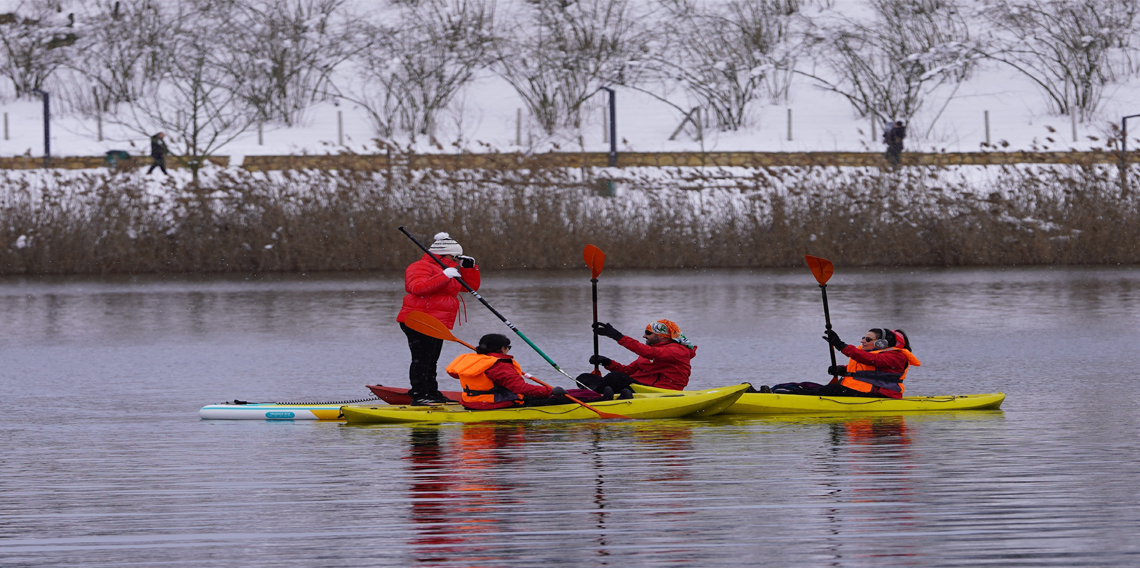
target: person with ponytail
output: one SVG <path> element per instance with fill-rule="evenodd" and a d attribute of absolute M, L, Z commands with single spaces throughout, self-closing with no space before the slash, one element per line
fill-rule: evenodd
<path fill-rule="evenodd" d="M 455 279 L 460 278 L 475 290 L 480 288 L 480 273 L 473 257 L 463 255 L 463 247 L 447 233 L 435 234 L 435 240 L 428 250 L 441 259 L 446 268 L 441 267 L 428 253 L 405 269 L 405 289 L 407 293 L 396 320 L 407 337 L 412 359 L 409 369 L 410 389 L 408 393 L 414 405 L 430 405 L 451 402 L 439 391 L 437 379 L 437 367 L 443 344 L 443 340 L 420 333 L 408 327 L 404 322 L 408 314 L 414 311 L 424 312 L 436 318 L 450 329 L 455 325 L 460 305 L 459 294 L 466 289 Z"/>
<path fill-rule="evenodd" d="M 833 330 L 827 330 L 823 338 L 837 350 L 850 359 L 847 365 L 829 367 L 828 374 L 835 376 L 829 384 L 809 394 L 821 396 L 848 396 L 894 398 L 902 398 L 905 391 L 904 381 L 910 366 L 920 366 L 921 362 L 913 355 L 911 342 L 904 331 L 885 328 L 872 328 L 861 338 L 859 347 L 845 344 Z"/>

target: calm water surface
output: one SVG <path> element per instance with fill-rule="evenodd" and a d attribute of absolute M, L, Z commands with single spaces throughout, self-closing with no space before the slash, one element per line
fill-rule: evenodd
<path fill-rule="evenodd" d="M 700 420 L 409 427 L 350 427 L 336 423 L 200 421 L 198 407 L 223 400 L 338 400 L 367 397 L 366 383 L 406 385 L 407 344 L 393 320 L 403 293 L 400 275 L 30 279 L 0 280 L 0 401 L 0 566 L 736 566 L 934 566 L 938 565 L 1133 566 L 1140 564 L 1140 354 L 1140 269 L 839 270 L 829 288 L 833 319 L 841 336 L 853 342 L 868 328 L 886 325 L 907 330 L 923 363 L 907 380 L 910 394 L 1006 392 L 1009 397 L 1002 411 L 837 418 L 722 417 Z M 600 277 L 601 317 L 632 336 L 653 318 L 670 317 L 699 345 L 692 387 L 823 379 L 828 362 L 817 286 L 807 271 L 610 272 Z M 584 270 L 558 273 L 486 273 L 483 294 L 565 368 L 584 372 L 590 349 L 589 277 Z M 469 341 L 504 328 L 480 304 L 467 301 L 469 321 L 455 332 Z M 538 356 L 521 347 L 515 350 L 524 368 L 565 386 Z M 602 353 L 626 362 L 633 357 L 605 338 Z M 444 361 L 461 352 L 448 344 Z"/>

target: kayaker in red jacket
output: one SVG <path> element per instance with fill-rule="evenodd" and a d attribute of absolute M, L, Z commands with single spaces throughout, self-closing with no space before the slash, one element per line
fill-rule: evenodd
<path fill-rule="evenodd" d="M 893 398 L 901 398 L 905 391 L 904 381 L 910 366 L 920 366 L 921 362 L 912 353 L 909 339 L 904 331 L 885 328 L 873 328 L 861 338 L 859 347 L 845 344 L 833 330 L 827 330 L 822 338 L 850 359 L 846 366 L 828 367 L 829 374 L 840 377 L 813 394 L 824 396 L 851 396 Z"/>
<path fill-rule="evenodd" d="M 463 255 L 463 248 L 446 233 L 437 233 L 429 251 L 439 257 L 447 268 L 442 268 L 428 253 L 407 267 L 405 274 L 405 289 L 407 293 L 397 319 L 407 338 L 412 358 L 409 369 L 410 395 L 413 405 L 442 404 L 450 401 L 439 392 L 437 377 L 437 366 L 444 341 L 420 333 L 409 328 L 404 322 L 408 314 L 413 311 L 424 312 L 438 319 L 450 329 L 454 326 L 460 305 L 458 294 L 466 290 L 455 278 L 461 278 L 476 291 L 480 285 L 480 271 L 472 257 Z"/>
<path fill-rule="evenodd" d="M 665 318 L 648 324 L 644 332 L 645 344 L 624 335 L 608 323 L 596 323 L 594 329 L 597 334 L 617 340 L 619 345 L 637 354 L 638 358 L 627 366 L 603 356 L 591 356 L 589 363 L 603 365 L 610 373 L 603 377 L 587 373 L 580 375 L 577 380 L 598 392 L 604 392 L 608 387 L 611 392 L 621 392 L 623 397 L 631 396 L 630 385 L 634 383 L 674 390 L 683 390 L 688 383 L 691 371 L 690 360 L 696 355 L 696 347 L 689 342 L 676 323 Z"/>

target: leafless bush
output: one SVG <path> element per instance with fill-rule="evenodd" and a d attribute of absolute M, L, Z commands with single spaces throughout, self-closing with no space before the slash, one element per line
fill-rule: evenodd
<path fill-rule="evenodd" d="M 317 94 L 326 90 L 332 74 L 350 54 L 351 47 L 347 35 L 350 17 L 346 10 L 346 0 L 246 0 L 235 5 L 232 16 L 242 28 L 242 33 L 234 35 L 227 45 L 217 47 L 232 51 L 229 71 L 242 86 L 239 94 L 256 110 L 259 121 L 279 121 L 286 125 L 295 125 Z"/>
<path fill-rule="evenodd" d="M 799 8 L 796 0 L 732 0 L 722 5 L 710 5 L 692 0 L 667 0 L 661 3 L 667 10 L 665 25 L 669 32 L 670 44 L 653 58 L 653 67 L 667 80 L 680 83 L 691 98 L 703 109 L 716 117 L 718 128 L 735 131 L 746 124 L 749 104 L 765 95 L 774 102 L 787 100 L 791 77 L 802 45 L 793 33 L 793 20 Z"/>
<path fill-rule="evenodd" d="M 66 63 L 74 50 L 70 48 L 76 41 L 73 13 L 64 14 L 62 2 L 58 0 L 22 0 L 13 12 L 0 15 L 0 68 L 0 73 L 11 80 L 17 97 L 29 96 L 34 89 L 41 89 L 52 74 Z"/>
<path fill-rule="evenodd" d="M 243 96 L 248 78 L 232 74 L 233 59 L 241 54 L 226 48 L 245 30 L 224 3 L 201 0 L 188 0 L 184 2 L 170 2 L 168 8 L 158 12 L 163 31 L 163 41 L 155 45 L 151 52 L 154 67 L 161 71 L 158 75 L 149 77 L 140 93 L 128 104 L 112 105 L 104 119 L 142 135 L 163 131 L 173 135 L 169 142 L 188 162 L 196 177 L 199 167 L 220 148 L 247 130 L 258 118 L 256 111 Z"/>
<path fill-rule="evenodd" d="M 801 266 L 803 253 L 825 256 L 840 264 L 886 266 L 1140 263 L 1140 198 L 1121 195 L 1115 167 L 1110 165 L 1005 167 L 984 177 L 971 170 L 908 166 L 894 170 L 822 167 L 755 169 L 646 170 L 627 174 L 621 197 L 597 197 L 591 179 L 578 170 L 530 171 L 315 171 L 262 174 L 207 170 L 198 185 L 167 182 L 160 186 L 140 175 L 103 173 L 38 175 L 0 172 L 0 273 L 205 272 L 399 270 L 421 254 L 394 229 L 401 224 L 422 236 L 448 229 L 488 268 L 580 268 L 581 248 L 588 241 L 607 251 L 607 266 L 647 268 Z"/>
<path fill-rule="evenodd" d="M 981 43 L 972 37 L 962 10 L 954 0 L 870 0 L 875 16 L 871 23 L 844 19 L 819 26 L 815 32 L 823 59 L 837 80 L 813 76 L 821 87 L 845 96 L 862 116 L 874 116 L 883 121 L 899 119 L 909 121 L 922 106 L 932 89 L 947 82 L 959 83 L 966 78 L 983 52 Z"/>
<path fill-rule="evenodd" d="M 1078 113 L 1086 119 L 1099 107 L 1105 86 L 1115 80 L 1111 57 L 1114 52 L 1121 57 L 1127 57 L 1133 48 L 1139 4 L 1136 0 L 1090 0 L 1086 2 L 1070 2 L 1062 0 L 1013 0 L 990 3 L 984 13 L 1005 41 L 991 56 L 1015 69 L 1032 80 L 1045 95 L 1051 109 L 1062 114 Z"/>
<path fill-rule="evenodd" d="M 447 107 L 478 70 L 489 64 L 489 52 L 494 39 L 494 6 L 481 0 L 424 0 L 407 4 L 396 24 L 368 23 L 357 36 L 362 41 L 356 56 L 363 80 L 342 89 L 341 95 L 367 109 L 379 133 L 389 137 L 399 128 L 413 134 L 430 134 L 438 113 Z"/>
<path fill-rule="evenodd" d="M 581 107 L 602 87 L 635 82 L 638 68 L 630 64 L 647 57 L 652 31 L 641 23 L 630 0 L 532 0 L 529 9 L 519 17 L 517 27 L 504 31 L 505 37 L 499 45 L 497 72 L 516 89 L 532 116 L 547 134 L 552 134 L 560 127 L 578 128 L 581 123 Z"/>
<path fill-rule="evenodd" d="M 73 108 L 85 115 L 101 114 L 117 103 L 129 103 L 142 94 L 151 78 L 161 75 L 165 70 L 160 67 L 162 46 L 167 40 L 167 22 L 160 11 L 160 6 L 151 0 L 99 0 L 81 5 L 78 18 L 84 32 L 79 35 L 74 56 L 67 63 L 73 78 L 65 84 L 67 97 Z"/>

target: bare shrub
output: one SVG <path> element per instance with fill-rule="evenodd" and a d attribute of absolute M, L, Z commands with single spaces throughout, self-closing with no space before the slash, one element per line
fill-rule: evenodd
<path fill-rule="evenodd" d="M 162 67 L 161 46 L 167 39 L 167 24 L 157 4 L 150 0 L 99 0 L 82 5 L 78 18 L 84 32 L 79 37 L 74 56 L 66 63 L 74 76 L 66 85 L 68 98 L 73 108 L 82 114 L 90 116 L 109 110 L 114 104 L 131 102 L 143 93 L 151 79 L 165 71 Z"/>
<path fill-rule="evenodd" d="M 232 37 L 227 47 L 233 54 L 229 59 L 230 72 L 242 87 L 239 93 L 256 111 L 260 121 L 277 121 L 290 126 L 296 124 L 317 95 L 327 89 L 332 73 L 349 57 L 351 49 L 347 35 L 350 22 L 344 0 L 249 0 L 236 4 L 233 15 L 244 31 Z"/>
<path fill-rule="evenodd" d="M 462 88 L 470 82 L 478 70 L 489 64 L 489 51 L 494 40 L 494 6 L 481 0 L 425 0 L 407 3 L 402 9 L 400 17 L 394 25 L 376 22 L 365 23 L 357 34 L 359 45 L 355 58 L 362 75 L 361 80 L 340 89 L 340 95 L 359 104 L 367 110 L 377 130 L 382 136 L 391 137 L 398 128 L 410 132 L 413 137 L 430 134 L 438 113 L 449 105 Z"/>
<path fill-rule="evenodd" d="M 168 181 L 159 185 L 138 174 L 56 172 L 46 177 L 11 171 L 1 173 L 0 273 L 210 272 L 400 270 L 421 254 L 394 229 L 401 224 L 422 237 L 447 229 L 488 268 L 580 268 L 582 245 L 589 241 L 607 251 L 607 267 L 648 268 L 801 266 L 803 253 L 825 256 L 842 265 L 887 266 L 1140 263 L 1140 197 L 1121 195 L 1114 165 L 998 167 L 985 177 L 968 168 L 905 167 L 892 170 L 822 167 L 755 169 L 648 169 L 627 174 L 622 197 L 598 197 L 580 170 L 521 171 L 317 171 L 254 174 L 233 170 L 206 170 L 197 186 Z"/>
<path fill-rule="evenodd" d="M 185 2 L 172 2 L 167 9 L 157 12 L 162 22 L 163 40 L 152 48 L 153 66 L 160 72 L 145 82 L 143 89 L 129 104 L 112 105 L 103 119 L 142 135 L 163 131 L 173 135 L 168 143 L 187 161 L 196 178 L 201 165 L 222 147 L 246 131 L 259 117 L 242 95 L 249 78 L 234 75 L 231 71 L 235 52 L 227 48 L 244 29 L 223 3 L 213 3 L 208 0 L 189 0 Z"/>
<path fill-rule="evenodd" d="M 794 17 L 799 8 L 796 0 L 732 0 L 722 5 L 711 5 L 690 0 L 668 0 L 663 3 L 667 12 L 664 21 L 670 44 L 653 57 L 653 67 L 664 79 L 681 84 L 690 98 L 704 110 L 715 116 L 718 128 L 735 131 L 746 124 L 748 108 L 752 102 L 764 96 L 775 102 L 786 101 L 796 59 L 802 46 L 793 32 Z"/>
<path fill-rule="evenodd" d="M 853 21 L 845 18 L 819 26 L 814 32 L 824 61 L 837 79 L 833 80 L 811 75 L 823 88 L 844 96 L 862 116 L 874 116 L 883 121 L 904 120 L 908 122 L 922 106 L 933 89 L 948 82 L 959 83 L 965 79 L 983 53 L 982 44 L 972 37 L 961 7 L 953 0 L 869 0 L 875 16 L 872 22 Z"/>
<path fill-rule="evenodd" d="M 0 73 L 11 80 L 17 97 L 29 96 L 33 90 L 42 89 L 55 71 L 64 65 L 72 54 L 71 46 L 76 42 L 77 37 L 73 29 L 74 19 L 73 13 L 64 14 L 61 0 L 22 0 L 12 13 L 0 14 L 0 46 L 3 50 L 0 59 Z"/>
<path fill-rule="evenodd" d="M 581 107 L 602 87 L 635 82 L 638 71 L 631 63 L 647 57 L 652 30 L 641 24 L 630 0 L 533 0 L 514 28 L 504 30 L 505 38 L 498 45 L 498 72 L 515 90 L 523 100 L 530 114 L 547 134 L 552 134 L 560 127 L 578 128 L 581 123 Z"/>
<path fill-rule="evenodd" d="M 1080 113 L 1080 117 L 1087 118 L 1099 107 L 1105 86 L 1116 79 L 1111 57 L 1115 53 L 1122 57 L 1130 55 L 1133 39 L 1136 35 L 1137 11 L 1140 5 L 1136 0 L 1090 0 L 1086 2 L 1069 2 L 1061 0 L 1018 0 L 991 3 L 984 13 L 1005 41 L 991 56 L 1015 69 L 1032 80 L 1045 95 L 1052 111 L 1064 114 Z"/>

